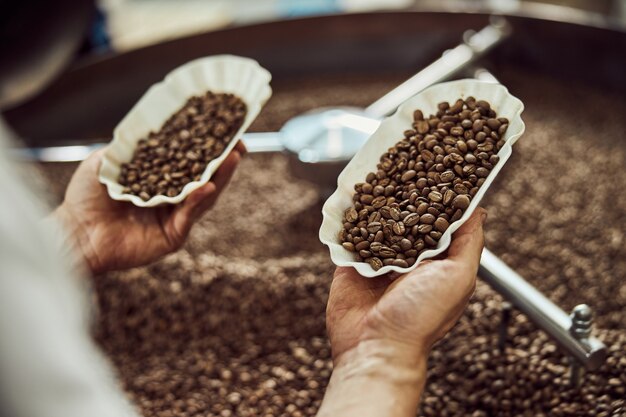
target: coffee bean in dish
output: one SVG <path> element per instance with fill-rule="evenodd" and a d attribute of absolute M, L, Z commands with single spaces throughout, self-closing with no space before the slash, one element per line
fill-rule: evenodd
<path fill-rule="evenodd" d="M 421 110 L 414 110 L 412 127 L 408 125 L 403 138 L 381 156 L 375 171 L 368 173 L 364 181 L 356 184 L 352 205 L 344 212 L 343 227 L 339 233 L 339 239 L 345 249 L 353 253 L 357 262 L 368 262 L 374 270 L 390 265 L 406 268 L 414 264 L 421 252 L 436 247 L 440 238 L 450 225 L 461 218 L 492 169 L 499 161 L 498 152 L 505 143 L 503 138 L 509 123 L 508 118 L 499 117 L 488 102 L 470 97 L 453 102 L 439 102 L 437 113 L 426 118 Z"/>
<path fill-rule="evenodd" d="M 188 99 L 184 106 L 170 117 L 157 132 L 150 132 L 147 137 L 140 139 L 130 162 L 122 164 L 118 182 L 124 186 L 123 193 L 137 195 L 145 201 L 156 195 L 164 195 L 171 197 L 178 195 L 186 184 L 193 181 L 198 181 L 210 161 L 220 156 L 241 126 L 247 113 L 246 104 L 236 95 L 225 93 L 214 93 L 209 91 L 202 96 L 195 96 Z"/>

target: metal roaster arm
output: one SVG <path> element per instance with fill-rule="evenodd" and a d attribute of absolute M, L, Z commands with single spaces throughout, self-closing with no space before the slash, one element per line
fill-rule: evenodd
<path fill-rule="evenodd" d="M 606 347 L 601 341 L 589 334 L 590 312 L 587 318 L 587 327 L 584 332 L 577 331 L 579 325 L 560 308 L 546 297 L 490 251 L 485 248 L 482 254 L 479 270 L 479 276 L 506 299 L 522 312 L 540 328 L 547 332 L 557 343 L 564 350 L 588 370 L 595 370 L 603 364 L 607 355 Z"/>
<path fill-rule="evenodd" d="M 511 26 L 504 18 L 493 16 L 490 24 L 477 32 L 471 31 L 464 32 L 464 41 L 454 48 L 445 52 L 441 57 L 407 80 L 370 105 L 365 110 L 366 114 L 375 118 L 381 118 L 394 112 L 399 105 L 417 93 L 432 85 L 447 79 L 476 60 L 502 41 L 511 33 Z"/>

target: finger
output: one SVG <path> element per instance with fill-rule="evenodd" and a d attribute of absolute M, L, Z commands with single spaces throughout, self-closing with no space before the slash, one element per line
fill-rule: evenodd
<path fill-rule="evenodd" d="M 185 239 L 191 228 L 196 218 L 195 212 L 200 202 L 208 199 L 212 199 L 212 195 L 216 193 L 216 187 L 213 182 L 209 182 L 191 193 L 184 202 L 176 207 L 169 216 L 166 221 L 166 233 L 173 244 L 178 245 Z"/>
<path fill-rule="evenodd" d="M 483 225 L 487 216 L 487 212 L 479 206 L 465 224 L 454 233 L 451 245 L 448 251 L 448 259 L 458 262 L 471 270 L 477 270 L 480 261 L 480 257 L 484 246 Z"/>
<path fill-rule="evenodd" d="M 189 206 L 189 209 L 192 213 L 194 219 L 200 217 L 208 208 L 214 204 L 218 196 L 228 183 L 234 172 L 241 158 L 241 156 L 238 151 L 232 151 L 217 170 L 209 183 L 197 190 L 188 197 L 186 202 Z"/>
<path fill-rule="evenodd" d="M 215 174 L 211 181 L 193 192 L 187 197 L 185 201 L 174 210 L 170 219 L 175 233 L 184 238 L 187 234 L 196 220 L 207 210 L 214 204 L 218 196 L 230 179 L 241 157 L 238 151 L 233 151 L 224 161 Z"/>
<path fill-rule="evenodd" d="M 221 165 L 210 182 L 214 184 L 215 188 L 207 198 L 201 198 L 194 208 L 193 213 L 194 220 L 202 216 L 207 210 L 213 206 L 221 193 L 225 188 L 232 177 L 236 167 L 241 159 L 241 156 L 238 151 L 233 151 Z"/>
<path fill-rule="evenodd" d="M 80 165 L 76 171 L 85 169 L 95 172 L 99 171 L 103 156 L 108 146 L 96 150 L 90 153 L 84 161 Z M 86 170 L 82 172 L 87 172 Z"/>
<path fill-rule="evenodd" d="M 239 140 L 234 149 L 239 152 L 242 156 L 246 154 L 247 154 L 248 151 L 243 141 L 241 140 Z"/>
<path fill-rule="evenodd" d="M 215 173 L 211 180 L 211 181 L 215 183 L 219 193 L 227 185 L 235 171 L 236 168 L 241 160 L 241 153 L 237 150 L 233 150 L 223 162 Z"/>

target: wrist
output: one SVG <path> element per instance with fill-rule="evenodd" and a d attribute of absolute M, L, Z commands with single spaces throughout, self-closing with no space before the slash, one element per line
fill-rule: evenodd
<path fill-rule="evenodd" d="M 347 416 L 378 416 L 382 415 L 405 416 L 414 416 L 416 411 L 426 378 L 427 351 L 423 350 L 416 353 L 415 347 L 376 340 L 365 340 L 336 358 L 335 365 L 328 389 L 318 416 L 342 415 Z"/>
<path fill-rule="evenodd" d="M 373 364 L 382 365 L 407 369 L 415 369 L 419 368 L 426 363 L 429 349 L 425 345 L 404 343 L 390 340 L 372 339 L 361 340 L 361 341 L 354 347 L 334 357 L 333 360 L 335 369 L 340 369 L 345 365 L 369 361 Z"/>

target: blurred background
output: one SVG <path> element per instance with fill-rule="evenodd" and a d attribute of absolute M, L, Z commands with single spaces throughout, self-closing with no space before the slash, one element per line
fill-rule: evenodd
<path fill-rule="evenodd" d="M 408 9 L 425 10 L 475 11 L 488 8 L 494 11 L 511 12 L 521 7 L 537 7 L 549 11 L 552 5 L 565 6 L 572 9 L 572 13 L 578 11 L 597 14 L 626 24 L 626 2 L 622 0 L 569 0 L 557 1 L 491 0 L 486 1 L 474 0 L 441 1 L 437 0 L 257 0 L 215 0 L 211 1 L 195 0 L 100 0 L 99 7 L 107 16 L 107 29 L 112 47 L 116 50 L 126 50 L 182 36 L 227 26 L 248 24 L 304 16 L 362 12 L 380 10 L 397 10 Z"/>
<path fill-rule="evenodd" d="M 380 11 L 410 11 L 464 13 L 500 13 L 523 16 L 535 16 L 550 20 L 577 22 L 585 24 L 617 27 L 626 25 L 626 0 L 569 0 L 557 1 L 491 0 L 172 0 L 101 0 L 93 2 L 81 0 L 66 0 L 52 3 L 40 0 L 11 1 L 3 0 L 0 19 L 3 43 L 1 47 L 2 59 L 0 66 L 0 108 L 13 108 L 42 91 L 62 72 L 70 67 L 155 44 L 227 28 L 304 17 Z"/>

